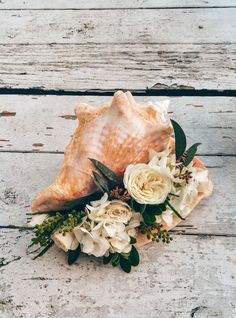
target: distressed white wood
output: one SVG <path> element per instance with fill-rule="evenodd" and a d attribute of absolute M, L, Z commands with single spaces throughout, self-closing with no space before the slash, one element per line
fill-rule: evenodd
<path fill-rule="evenodd" d="M 30 212 L 30 207 L 33 199 L 41 190 L 52 182 L 58 172 L 63 160 L 63 155 L 57 154 L 32 154 L 0 153 L 0 213 L 0 226 L 6 226 L 10 225 L 19 226 L 25 226 L 27 219 L 26 213 Z M 236 172 L 235 168 L 236 162 L 236 157 L 205 157 L 200 157 L 208 167 L 210 175 L 212 176 L 214 187 L 214 191 L 212 196 L 202 201 L 200 205 L 195 208 L 185 222 L 182 222 L 176 230 L 181 232 L 192 233 L 224 234 L 231 235 L 236 233 L 236 216 L 235 212 L 236 200 L 235 194 L 236 182 Z"/>
<path fill-rule="evenodd" d="M 54 248 L 41 258 L 33 261 L 32 256 L 25 253 L 32 234 L 15 230 L 0 230 L 0 258 L 2 266 L 0 270 L 1 275 L 0 290 L 0 315 L 5 318 L 20 317 L 53 317 L 58 318 L 71 317 L 126 318 L 158 317 L 165 318 L 176 317 L 180 318 L 201 317 L 234 318 L 236 314 L 235 303 L 236 294 L 235 275 L 236 258 L 235 243 L 235 238 L 219 237 L 175 236 L 174 242 L 167 246 L 151 244 L 141 249 L 141 264 L 128 275 L 117 268 L 113 268 L 109 265 L 102 265 L 100 260 L 95 258 L 82 256 L 76 264 L 70 267 L 66 263 L 64 252 Z"/>
<path fill-rule="evenodd" d="M 102 106 L 111 102 L 111 96 L 52 96 L 2 95 L 0 98 L 0 150 L 6 150 L 29 151 L 35 150 L 40 151 L 56 151 L 63 152 L 78 124 L 77 120 L 75 120 L 74 111 L 75 106 L 82 102 L 88 103 L 97 106 Z M 236 99 L 233 97 L 171 97 L 169 110 L 170 112 L 170 117 L 180 122 L 186 133 L 190 144 L 197 142 L 203 142 L 198 152 L 201 154 L 236 154 L 236 146 L 234 142 L 236 138 Z M 144 97 L 136 96 L 135 99 L 140 103 L 166 99 L 169 97 Z"/>
<path fill-rule="evenodd" d="M 0 41 L 1 44 L 20 43 L 40 44 L 51 43 L 118 43 L 120 44 L 127 43 L 222 43 L 235 42 L 236 19 L 235 18 L 236 8 L 224 8 L 220 9 L 211 8 L 207 9 L 168 9 L 156 10 L 154 9 L 112 10 L 26 10 L 22 11 L 18 10 L 0 10 L 0 17 L 1 24 Z"/>
<path fill-rule="evenodd" d="M 52 1 L 44 0 L 39 1 L 37 0 L 5 0 L 0 2 L 0 9 L 89 9 L 120 8 L 153 8 L 184 7 L 215 7 L 217 6 L 222 7 L 235 6 L 235 0 L 207 0 L 209 1 L 201 0 L 139 0 L 135 0 L 131 1 L 127 0 L 81 0 L 56 0 Z"/>
<path fill-rule="evenodd" d="M 132 44 L 118 44 L 66 44 L 18 45 L 14 44 L 0 45 L 0 88 L 39 88 L 51 90 L 68 90 L 72 91 L 85 90 L 93 90 L 132 89 L 136 90 L 149 88 L 180 89 L 234 89 L 236 81 L 236 68 L 235 64 L 236 44 L 142 44 L 138 43 Z"/>

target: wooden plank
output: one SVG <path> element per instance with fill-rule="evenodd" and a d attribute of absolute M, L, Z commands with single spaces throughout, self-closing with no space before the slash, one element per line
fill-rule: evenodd
<path fill-rule="evenodd" d="M 236 8 L 224 8 L 220 9 L 211 8 L 207 9 L 167 9 L 157 10 L 153 9 L 111 10 L 34 10 L 0 10 L 0 17 L 1 25 L 0 44 L 19 43 L 43 44 L 48 43 L 105 43 L 168 43 L 224 43 L 235 42 L 236 21 L 235 16 Z"/>
<path fill-rule="evenodd" d="M 45 0 L 38 1 L 36 0 L 7 0 L 0 2 L 0 9 L 101 9 L 114 8 L 112 9 L 121 8 L 153 8 L 192 7 L 226 7 L 235 6 L 235 0 L 207 0 L 209 1 L 201 0 L 157 0 L 133 0 L 132 2 L 127 0 L 119 1 L 121 0 L 104 0 L 100 1 L 94 0 L 79 0 L 81 1 L 73 0 L 66 1 L 62 0 L 56 0 L 52 2 Z"/>
<path fill-rule="evenodd" d="M 11 225 L 18 226 L 25 226 L 27 219 L 26 213 L 30 212 L 30 207 L 33 199 L 41 190 L 52 182 L 58 172 L 63 160 L 63 155 L 57 154 L 40 154 L 0 153 L 0 177 L 0 226 L 7 226 Z M 206 164 L 213 179 L 214 189 L 213 195 L 209 198 L 204 200 L 191 214 L 185 222 L 181 223 L 177 230 L 181 232 L 190 233 L 225 234 L 230 235 L 236 233 L 236 217 L 235 213 L 236 199 L 235 195 L 236 179 L 236 173 L 235 169 L 236 161 L 235 157 L 205 157 L 200 157 Z"/>
<path fill-rule="evenodd" d="M 236 67 L 235 62 L 236 44 L 138 44 L 98 44 L 86 44 L 82 45 L 72 44 L 65 45 L 63 44 L 21 45 L 12 44 L 0 45 L 0 88 L 38 88 L 50 90 L 68 90 L 72 91 L 85 90 L 98 90 L 131 89 L 136 90 L 154 87 L 160 89 L 234 89 L 236 80 Z"/>
<path fill-rule="evenodd" d="M 63 152 L 78 124 L 77 120 L 75 120 L 74 111 L 75 106 L 82 102 L 88 103 L 95 106 L 101 106 L 110 103 L 112 97 L 96 96 L 44 96 L 2 95 L 0 101 L 0 151 L 4 150 L 9 151 L 42 151 Z M 190 143 L 201 141 L 202 145 L 199 149 L 199 154 L 236 154 L 236 146 L 234 142 L 236 138 L 236 129 L 235 125 L 236 115 L 236 99 L 233 97 L 172 97 L 170 100 L 170 116 L 180 122 L 184 128 L 188 137 Z M 142 103 L 149 101 L 155 101 L 168 98 L 162 97 L 136 97 L 137 102 Z"/>
<path fill-rule="evenodd" d="M 128 275 L 117 268 L 113 268 L 109 265 L 102 265 L 101 260 L 90 257 L 81 256 L 79 262 L 71 267 L 66 264 L 64 253 L 54 248 L 41 258 L 32 261 L 32 255 L 26 255 L 26 248 L 30 241 L 31 234 L 8 229 L 0 231 L 1 287 L 1 294 L 0 311 L 1 317 L 55 317 L 100 317 L 125 317 L 130 318 L 134 316 L 138 318 L 147 317 L 160 317 L 165 318 L 176 317 L 181 318 L 194 317 L 208 317 L 231 318 L 236 316 L 235 303 L 236 292 L 235 285 L 235 265 L 236 259 L 235 238 L 221 237 L 175 236 L 175 241 L 168 246 L 151 244 L 141 249 L 141 264 Z"/>

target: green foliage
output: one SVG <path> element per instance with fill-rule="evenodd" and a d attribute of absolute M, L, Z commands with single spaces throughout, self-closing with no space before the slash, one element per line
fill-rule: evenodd
<path fill-rule="evenodd" d="M 140 260 L 138 251 L 137 250 L 134 246 L 135 245 L 132 245 L 131 251 L 128 253 L 111 253 L 107 256 L 104 256 L 103 259 L 103 264 L 107 264 L 111 262 L 111 263 L 113 267 L 120 266 L 121 269 L 127 273 L 131 272 L 132 266 L 136 266 L 138 265 Z M 130 239 L 132 243 L 130 244 L 135 244 L 136 243 L 136 239 L 132 237 Z"/>
<path fill-rule="evenodd" d="M 187 143 L 185 134 L 183 130 L 179 124 L 176 121 L 172 120 L 171 120 L 174 131 L 175 137 L 175 148 L 176 160 L 177 160 L 184 154 L 186 147 Z"/>
<path fill-rule="evenodd" d="M 54 244 L 54 243 L 51 239 L 47 245 L 46 245 L 44 249 L 40 250 L 42 251 L 34 257 L 33 256 L 33 260 L 38 259 L 36 258 L 40 257 L 46 253 Z"/>
<path fill-rule="evenodd" d="M 71 232 L 74 228 L 76 226 L 80 223 L 85 215 L 84 212 L 74 210 L 67 214 L 62 214 L 58 212 L 53 216 L 49 217 L 44 220 L 42 224 L 36 225 L 35 230 L 35 236 L 32 240 L 30 247 L 37 244 L 44 248 L 38 255 L 33 258 L 33 260 L 43 255 L 53 244 L 52 236 L 57 232 L 62 233 L 64 236 L 67 232 Z"/>
<path fill-rule="evenodd" d="M 187 150 L 185 155 L 184 158 L 183 162 L 184 166 L 188 166 L 193 159 L 197 151 L 198 146 L 202 143 L 196 143 L 194 144 Z"/>
<path fill-rule="evenodd" d="M 158 242 L 163 241 L 161 242 L 169 244 L 173 239 L 170 235 L 168 231 L 162 229 L 162 224 L 158 224 L 148 225 L 143 222 L 141 222 L 139 229 L 141 233 L 146 235 L 147 237 L 147 239 Z"/>
<path fill-rule="evenodd" d="M 140 261 L 139 254 L 137 250 L 133 245 L 130 253 L 130 257 L 129 258 L 132 266 L 136 266 L 138 265 Z"/>
<path fill-rule="evenodd" d="M 73 250 L 69 250 L 67 254 L 68 258 L 67 260 L 69 265 L 73 265 L 71 264 L 75 263 L 79 256 L 81 252 L 81 249 L 80 244 L 77 249 Z"/>
<path fill-rule="evenodd" d="M 105 178 L 112 183 L 113 183 L 113 187 L 116 186 L 118 186 L 120 183 L 120 181 L 116 174 L 110 169 L 102 163 L 99 161 L 95 159 L 90 158 L 91 161 L 94 165 Z"/>
<path fill-rule="evenodd" d="M 87 204 L 88 204 L 92 201 L 93 201 L 97 200 L 101 198 L 101 193 L 97 192 L 94 193 L 87 196 L 85 196 L 81 198 L 70 201 L 65 203 L 65 211 L 61 211 L 61 213 L 68 213 L 72 210 L 75 209 L 80 210 L 78 209 L 83 210 L 86 205 Z"/>
<path fill-rule="evenodd" d="M 103 193 L 108 192 L 109 192 L 109 189 L 107 184 L 102 176 L 95 172 L 93 172 L 94 183 L 96 184 L 96 185 Z"/>

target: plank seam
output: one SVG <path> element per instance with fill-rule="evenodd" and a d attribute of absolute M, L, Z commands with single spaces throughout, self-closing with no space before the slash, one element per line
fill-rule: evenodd
<path fill-rule="evenodd" d="M 134 90 L 127 88 L 120 88 L 109 90 L 92 90 L 94 89 L 82 91 L 82 90 L 75 91 L 65 90 L 45 90 L 39 87 L 34 87 L 30 88 L 0 88 L 0 95 L 52 95 L 79 96 L 83 95 L 94 96 L 112 96 L 116 90 L 122 90 L 126 91 L 129 90 L 135 96 L 222 96 L 227 97 L 232 96 L 236 96 L 236 89 L 230 90 L 218 90 L 210 89 L 212 90 L 204 89 L 175 89 L 171 88 L 161 89 L 156 89 L 148 88 L 141 90 Z"/>
<path fill-rule="evenodd" d="M 0 11 L 104 11 L 109 10 L 113 11 L 122 10 L 175 10 L 192 9 L 196 10 L 203 9 L 225 9 L 236 8 L 236 6 L 232 5 L 230 6 L 202 6 L 196 7 L 192 6 L 186 7 L 180 7 L 182 6 L 176 7 L 172 6 L 168 7 L 126 7 L 108 8 L 110 7 L 104 8 L 72 8 L 74 7 L 68 8 L 4 8 L 0 9 Z"/>

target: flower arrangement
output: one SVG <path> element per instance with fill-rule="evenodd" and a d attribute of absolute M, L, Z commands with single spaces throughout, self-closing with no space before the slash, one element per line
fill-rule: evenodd
<path fill-rule="evenodd" d="M 64 210 L 40 213 L 40 224 L 35 225 L 35 235 L 30 246 L 39 244 L 42 249 L 34 258 L 41 256 L 52 246 L 56 245 L 67 253 L 68 264 L 74 264 L 81 252 L 98 257 L 103 257 L 103 264 L 111 263 L 114 267 L 118 266 L 127 273 L 131 271 L 132 267 L 139 265 L 139 254 L 137 248 L 137 236 L 145 237 L 147 241 L 170 243 L 173 239 L 170 235 L 168 230 L 174 227 L 180 220 L 184 220 L 190 209 L 190 205 L 201 192 L 206 192 L 209 184 L 208 173 L 207 169 L 198 169 L 194 166 L 197 160 L 195 156 L 199 143 L 193 145 L 187 149 L 186 135 L 178 123 L 171 120 L 176 140 L 172 139 L 167 149 L 161 152 L 149 151 L 149 162 L 133 164 L 126 167 L 122 180 L 111 170 L 101 162 L 95 159 L 90 159 L 94 167 L 93 179 L 98 191 L 85 197 L 80 198 L 67 203 Z"/>

